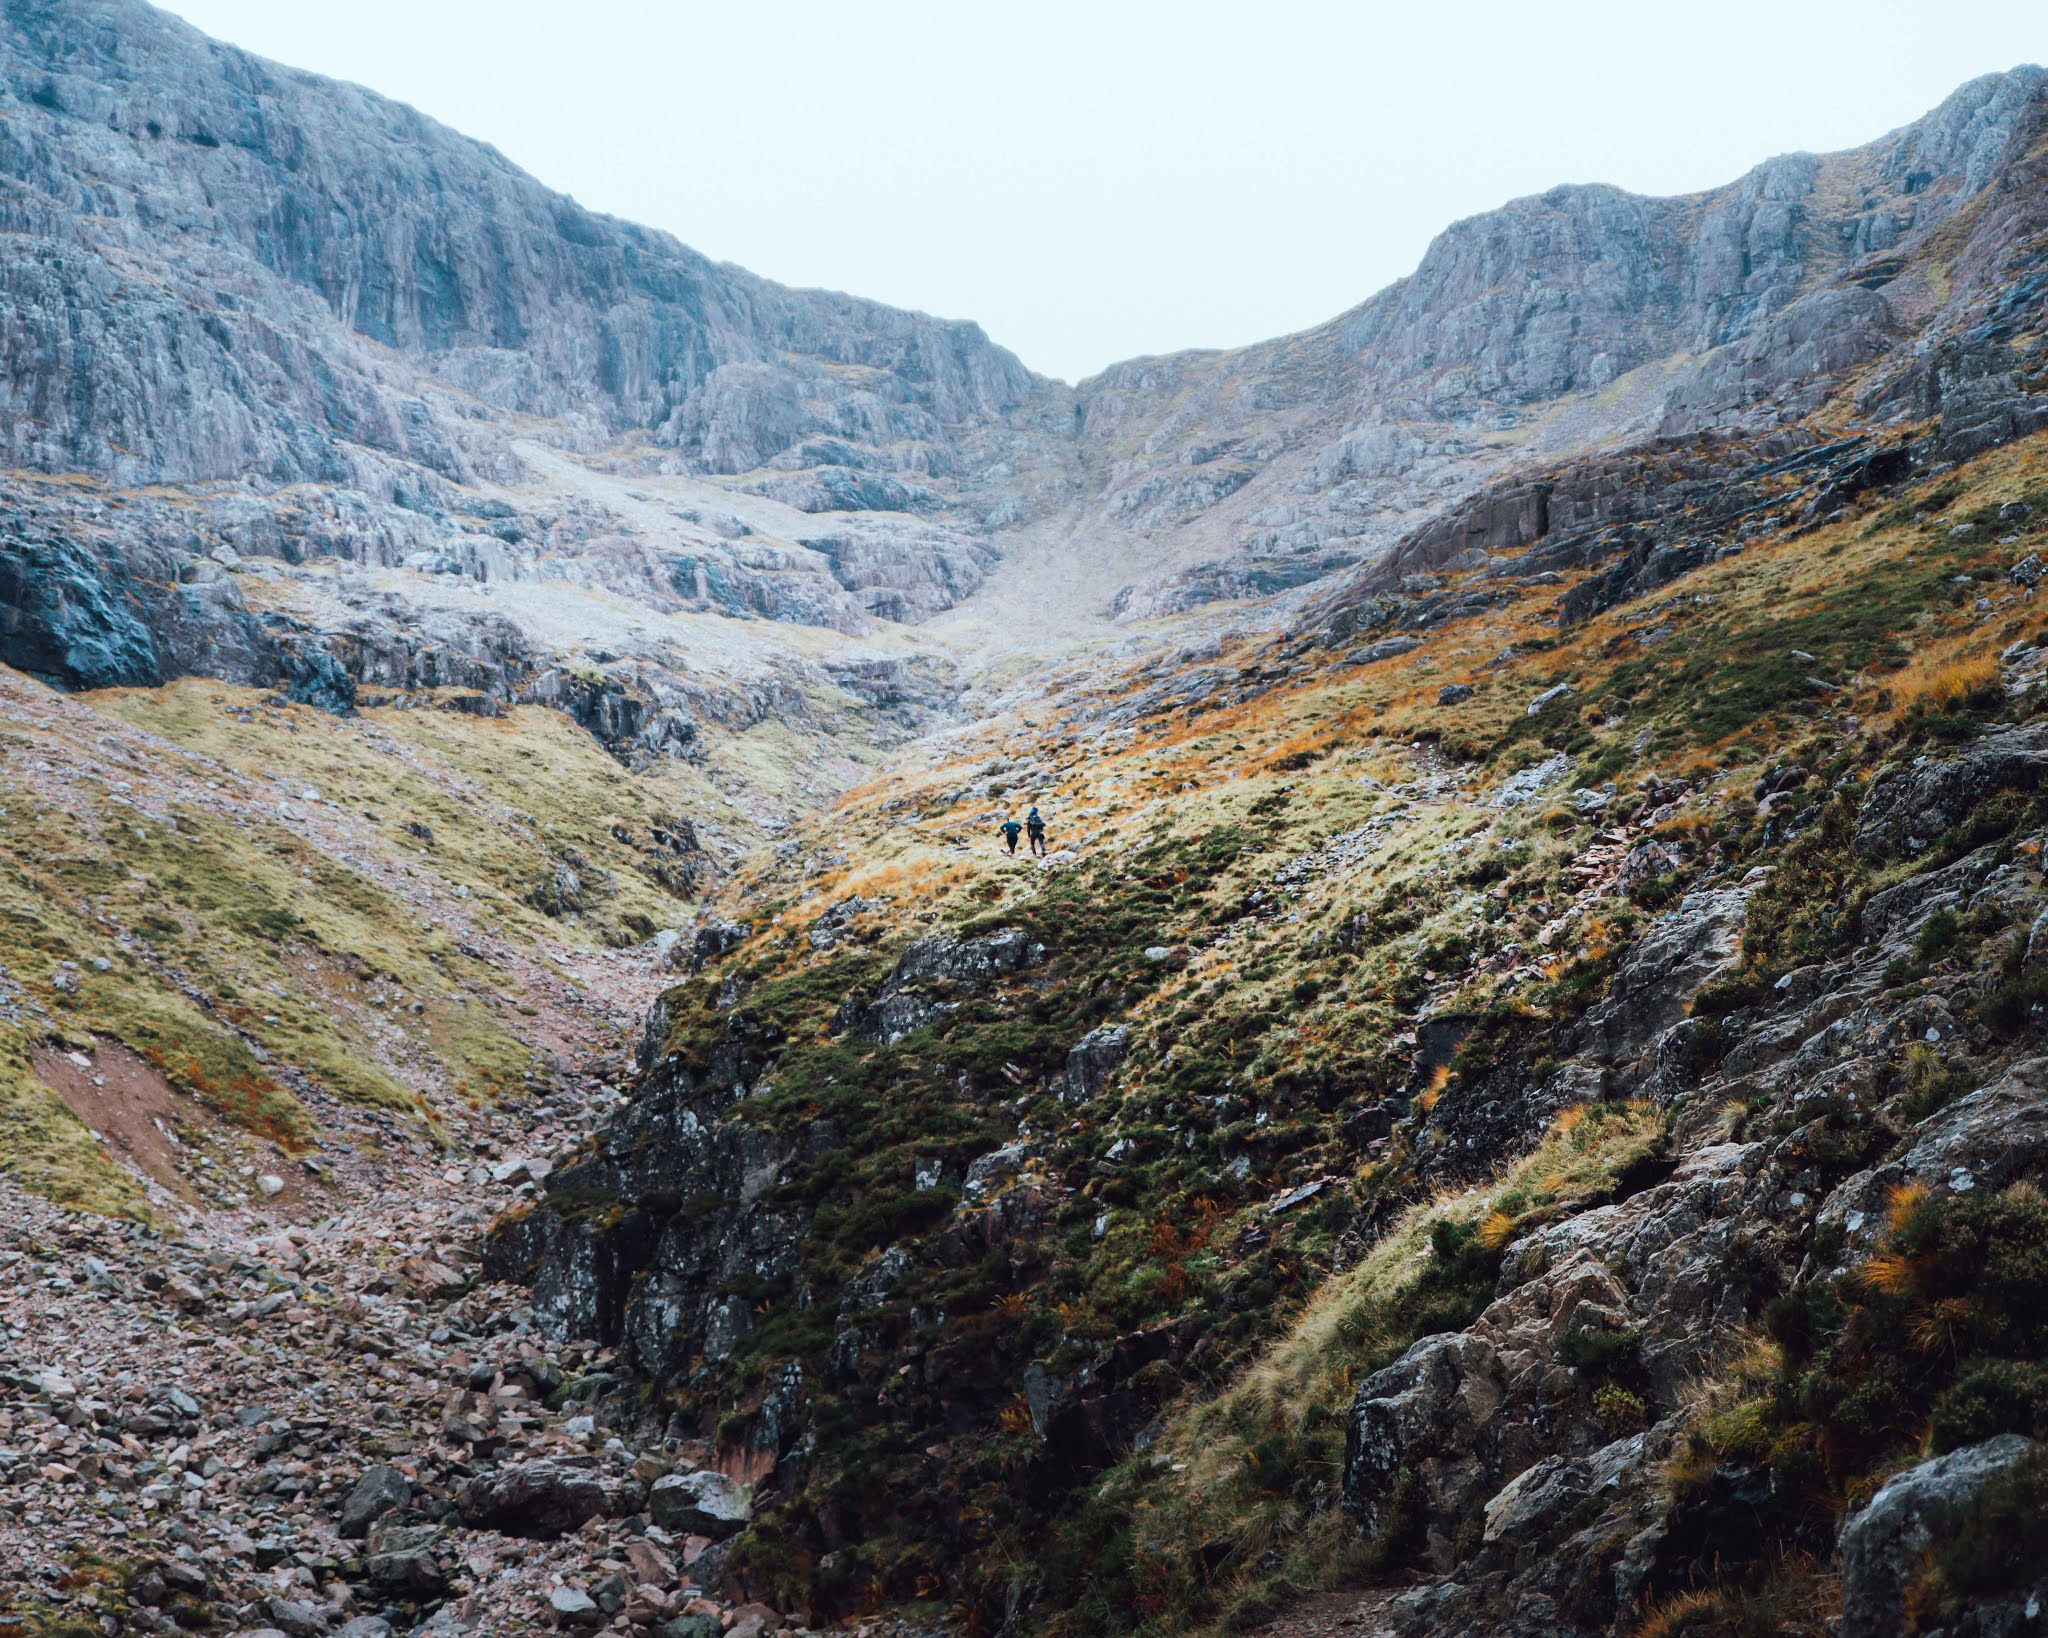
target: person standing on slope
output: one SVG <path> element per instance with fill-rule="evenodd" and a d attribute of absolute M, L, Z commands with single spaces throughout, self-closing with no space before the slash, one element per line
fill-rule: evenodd
<path fill-rule="evenodd" d="M 1012 855 L 1016 853 L 1018 840 L 1023 828 L 1013 817 L 1008 817 L 998 828 L 1007 843 L 1008 852 Z"/>
<path fill-rule="evenodd" d="M 1047 851 L 1045 838 L 1046 826 L 1035 805 L 1028 810 L 1025 824 L 1029 835 L 1031 851 L 1036 856 L 1044 856 Z"/>

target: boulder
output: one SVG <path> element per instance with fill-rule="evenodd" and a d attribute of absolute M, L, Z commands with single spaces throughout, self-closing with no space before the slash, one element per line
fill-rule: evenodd
<path fill-rule="evenodd" d="M 265 1598 L 263 1607 L 274 1626 L 292 1638 L 310 1638 L 325 1625 L 326 1617 L 322 1606 L 306 1601 L 289 1599 L 274 1594 Z"/>
<path fill-rule="evenodd" d="M 725 1629 L 727 1638 L 764 1638 L 764 1635 L 779 1630 L 784 1624 L 779 1614 L 770 1607 L 755 1602 L 737 1606 L 731 1613 L 731 1624 Z"/>
<path fill-rule="evenodd" d="M 1561 751 L 1506 778 L 1491 796 L 1491 806 L 1502 807 L 1525 805 L 1538 800 L 1544 790 L 1569 775 L 1574 767 L 1573 759 Z"/>
<path fill-rule="evenodd" d="M 626 1542 L 625 1555 L 635 1586 L 649 1586 L 665 1590 L 675 1586 L 678 1571 L 673 1559 L 657 1545 L 642 1536 Z"/>
<path fill-rule="evenodd" d="M 1009 1145 L 976 1158 L 968 1167 L 963 1186 L 963 1194 L 970 1200 L 978 1199 L 997 1191 L 1021 1173 L 1026 1157 L 1026 1147 L 1020 1143 Z"/>
<path fill-rule="evenodd" d="M 475 1527 L 496 1529 L 506 1534 L 542 1538 L 561 1535 L 594 1518 L 618 1515 L 635 1510 L 643 1496 L 637 1481 L 604 1473 L 593 1462 L 587 1465 L 570 1458 L 540 1458 L 473 1478 L 460 1494 L 459 1503 L 464 1519 Z"/>
<path fill-rule="evenodd" d="M 851 1000 L 835 1015 L 834 1028 L 838 1033 L 851 1033 L 888 1045 L 892 1045 L 953 1009 L 954 1004 L 935 1000 L 915 991 L 884 995 L 869 1004 Z"/>
<path fill-rule="evenodd" d="M 936 996 L 954 988 L 978 989 L 1036 964 L 1045 956 L 1043 946 L 1033 943 L 1022 929 L 1006 927 L 969 937 L 939 933 L 906 945 L 893 970 L 870 999 L 850 995 L 835 1014 L 834 1029 L 891 1045 L 951 1009 L 952 1004 Z"/>
<path fill-rule="evenodd" d="M 386 1526 L 373 1532 L 365 1559 L 365 1572 L 370 1584 L 387 1593 L 399 1596 L 423 1597 L 437 1595 L 446 1585 L 448 1570 L 439 1553 L 443 1532 L 438 1526 Z"/>
<path fill-rule="evenodd" d="M 2048 1058 L 2032 1058 L 2015 1064 L 1990 1084 L 1948 1105 L 1922 1124 L 1901 1164 L 1909 1180 L 1966 1193 L 1972 1188 L 1995 1188 L 2039 1170 L 2048 1160 Z"/>
<path fill-rule="evenodd" d="M 1003 927 L 970 938 L 942 933 L 912 942 L 905 949 L 883 987 L 886 993 L 914 984 L 944 983 L 977 986 L 1036 964 L 1045 952 L 1021 928 Z"/>
<path fill-rule="evenodd" d="M 1880 775 L 1870 786 L 1859 816 L 1856 835 L 1857 850 L 1870 857 L 1891 857 L 1919 851 L 1961 822 L 1975 807 L 2003 790 L 2032 790 L 2048 771 L 2048 725 L 2034 723 L 1987 733 L 1963 754 Z"/>
<path fill-rule="evenodd" d="M 687 936 L 672 947 L 667 964 L 671 966 L 679 965 L 694 973 L 737 946 L 750 936 L 752 930 L 749 924 L 719 917 L 709 917 L 695 926 Z"/>
<path fill-rule="evenodd" d="M 704 1536 L 718 1541 L 739 1533 L 751 1519 L 751 1495 L 749 1489 L 714 1469 L 672 1474 L 657 1480 L 648 1493 L 648 1505 L 656 1523 L 672 1533 Z"/>
<path fill-rule="evenodd" d="M 361 1539 L 367 1536 L 373 1524 L 385 1514 L 405 1508 L 411 1502 L 411 1485 L 405 1475 L 392 1465 L 382 1464 L 367 1469 L 345 1498 L 337 1515 L 337 1530 L 344 1539 Z"/>
<path fill-rule="evenodd" d="M 550 1593 L 548 1603 L 550 1616 L 556 1626 L 563 1628 L 588 1628 L 598 1626 L 602 1619 L 602 1613 L 596 1601 L 583 1592 L 571 1588 L 557 1587 Z"/>
<path fill-rule="evenodd" d="M 1842 1633 L 1860 1638 L 1891 1638 L 1918 1629 L 1911 1623 L 1913 1587 L 1931 1554 L 1967 1524 L 1973 1507 L 1986 1485 L 2041 1449 L 2035 1442 L 2016 1434 L 2007 1434 L 1924 1462 L 1889 1479 L 1863 1508 L 1844 1521 L 1837 1543 L 1842 1580 Z"/>
<path fill-rule="evenodd" d="M 1625 1067 L 1641 1061 L 1664 1032 L 1683 1021 L 1702 986 L 1739 960 L 1747 891 L 1738 887 L 1688 893 L 1674 910 L 1654 920 L 1619 962 L 1608 998 L 1588 1012 L 1581 1026 L 1587 1055 L 1612 1066 Z"/>
<path fill-rule="evenodd" d="M 1420 646 L 1419 639 L 1407 636 L 1393 636 L 1347 652 L 1342 663 L 1353 665 L 1371 664 L 1382 660 L 1407 654 Z"/>
<path fill-rule="evenodd" d="M 1491 1490 L 1484 1465 L 1476 1452 L 1506 1393 L 1502 1365 L 1489 1341 L 1468 1332 L 1423 1337 L 1393 1364 L 1369 1378 L 1357 1391 L 1349 1415 L 1343 1476 L 1343 1504 L 1370 1538 L 1378 1539 L 1396 1528 L 1410 1506 L 1420 1509 L 1433 1544 Z"/>
<path fill-rule="evenodd" d="M 833 949 L 848 936 L 859 917 L 879 907 L 879 901 L 871 901 L 854 894 L 832 904 L 811 924 L 806 934 L 807 945 L 814 951 L 823 952 Z"/>
<path fill-rule="evenodd" d="M 1584 1458 L 1546 1457 L 1510 1481 L 1485 1505 L 1483 1542 L 1521 1551 L 1537 1547 L 1564 1530 L 1589 1502 L 1610 1503 L 1643 1472 L 1647 1462 L 1648 1434 L 1638 1433 L 1610 1444 Z"/>
<path fill-rule="evenodd" d="M 1938 1196 L 1999 1188 L 2048 1166 L 2048 1057 L 2017 1062 L 1991 1083 L 1945 1106 L 1918 1126 L 1903 1157 L 1853 1175 L 1830 1193 L 1817 1216 L 1817 1223 L 1840 1231 L 1844 1247 L 1858 1252 L 1874 1244 L 1885 1228 L 1887 1202 L 1898 1187 L 1915 1184 Z"/>
<path fill-rule="evenodd" d="M 1104 1025 L 1084 1035 L 1068 1053 L 1059 1095 L 1068 1103 L 1086 1103 L 1100 1093 L 1115 1070 L 1120 1066 L 1128 1051 L 1130 1032 L 1125 1025 Z"/>

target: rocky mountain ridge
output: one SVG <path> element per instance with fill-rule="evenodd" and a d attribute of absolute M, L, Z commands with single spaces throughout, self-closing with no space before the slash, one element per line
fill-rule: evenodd
<path fill-rule="evenodd" d="M 1918 351 L 1901 343 L 1960 326 L 1955 294 L 1910 273 L 1914 253 L 2026 150 L 2039 128 L 2042 72 L 2028 68 L 1971 82 L 1922 120 L 1850 154 L 1781 156 L 1725 188 L 1683 199 L 1649 199 L 1598 186 L 1559 188 L 1447 228 L 1412 275 L 1322 328 L 1238 353 L 1133 361 L 1085 385 L 1084 425 L 1093 445 L 1116 452 L 1105 503 L 1111 513 L 1183 525 L 1221 558 L 1148 595 L 1133 589 L 1125 608 L 1150 611 L 1317 578 L 1339 561 L 1374 558 L 1434 512 L 1508 472 L 1619 442 L 1796 424 L 1877 360 Z"/>
<path fill-rule="evenodd" d="M 549 192 L 490 151 L 374 94 L 251 58 L 133 0 L 13 6 L 5 22 L 1 167 L 11 234 L 4 364 L 10 504 L 87 554 L 72 583 L 17 598 L 9 656 L 73 686 L 200 672 L 326 698 L 357 644 L 245 617 L 202 559 L 231 553 L 372 568 L 403 592 L 426 580 L 543 581 L 644 606 L 820 626 L 862 639 L 948 614 L 933 658 L 1016 643 L 1020 605 L 1054 629 L 1271 595 L 1380 554 L 1428 517 L 1503 474 L 1625 437 L 1796 421 L 1863 368 L 1940 323 L 1956 303 L 1912 272 L 1913 251 L 1995 182 L 2007 153 L 2039 121 L 2040 70 L 1986 76 L 1913 125 L 1852 154 L 1775 159 L 1726 189 L 1659 201 L 1598 187 L 1558 189 L 1446 229 L 1414 275 L 1313 332 L 1234 352 L 1130 361 L 1074 388 L 1034 376 L 975 329 L 826 293 L 789 291 Z M 662 661 L 644 648 L 620 685 L 632 693 Z M 447 634 L 474 662 L 495 640 Z"/>

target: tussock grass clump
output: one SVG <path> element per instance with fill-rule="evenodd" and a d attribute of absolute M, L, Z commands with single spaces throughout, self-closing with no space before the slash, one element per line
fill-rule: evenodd
<path fill-rule="evenodd" d="M 1893 706 L 1889 719 L 1898 724 L 1916 708 L 1948 715 L 1968 708 L 1998 694 L 2000 667 L 1994 650 L 1975 639 L 1966 646 L 1940 642 L 1917 654 L 1885 682 Z"/>

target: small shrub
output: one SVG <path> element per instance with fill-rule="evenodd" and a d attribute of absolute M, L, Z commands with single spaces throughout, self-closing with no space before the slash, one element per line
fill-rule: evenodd
<path fill-rule="evenodd" d="M 1960 938 L 1960 922 L 1952 910 L 1940 909 L 1928 916 L 1916 938 L 1913 948 L 1915 957 L 1922 962 L 1933 962 L 1955 948 Z"/>
<path fill-rule="evenodd" d="M 2020 1432 L 2037 1439 L 2048 1437 L 2048 1365 L 2033 1361 L 1997 1359 L 1976 1362 L 1935 1404 L 1930 1420 L 1932 1448 L 1939 1453 L 1977 1443 L 2003 1432 Z"/>
<path fill-rule="evenodd" d="M 1594 1415 L 1603 1430 L 1612 1438 L 1622 1438 L 1649 1427 L 1650 1419 L 1643 1397 L 1610 1382 L 1600 1387 L 1593 1396 Z"/>

